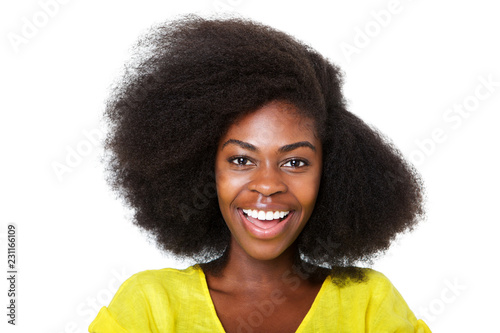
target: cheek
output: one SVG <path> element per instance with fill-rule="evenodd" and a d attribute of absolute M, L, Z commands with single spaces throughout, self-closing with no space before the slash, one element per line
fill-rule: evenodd
<path fill-rule="evenodd" d="M 316 187 L 305 187 L 304 185 L 298 195 L 298 199 L 301 203 L 304 209 L 307 209 L 312 210 L 314 207 L 318 192 Z"/>
<path fill-rule="evenodd" d="M 296 198 L 300 203 L 306 215 L 310 215 L 315 205 L 316 200 L 318 193 L 320 181 L 320 173 L 318 174 L 314 174 L 310 177 L 306 177 L 302 179 L 298 179 L 293 182 L 293 192 Z"/>
<path fill-rule="evenodd" d="M 216 184 L 219 207 L 221 213 L 223 218 L 231 232 L 234 233 L 234 223 L 233 223 L 235 211 L 232 208 L 232 204 L 237 197 L 239 192 L 238 191 L 239 187 L 236 183 L 235 177 L 233 177 L 226 172 L 216 172 Z"/>
<path fill-rule="evenodd" d="M 221 210 L 227 209 L 228 206 L 233 202 L 237 195 L 239 186 L 240 185 L 237 178 L 228 174 L 228 172 L 218 171 L 216 174 L 216 182 L 217 194 Z"/>

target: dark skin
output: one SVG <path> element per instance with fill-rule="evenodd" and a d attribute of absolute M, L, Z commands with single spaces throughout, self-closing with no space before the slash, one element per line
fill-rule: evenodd
<path fill-rule="evenodd" d="M 295 332 L 310 309 L 324 281 L 316 278 L 321 269 L 315 268 L 307 272 L 301 271 L 295 266 L 297 254 L 295 242 L 313 211 L 321 177 L 322 163 L 321 143 L 316 135 L 313 121 L 298 114 L 294 105 L 279 101 L 274 101 L 235 122 L 220 140 L 215 165 L 217 189 L 220 209 L 232 236 L 224 268 L 218 275 L 206 274 L 210 294 L 218 316 L 226 332 L 237 332 L 243 321 L 255 332 Z M 258 219 L 246 214 L 247 210 L 278 213 L 267 220 Z M 285 213 L 284 218 L 278 218 L 279 212 Z"/>
<path fill-rule="evenodd" d="M 206 274 L 210 294 L 218 316 L 226 332 L 238 332 L 238 328 L 245 322 L 256 332 L 295 332 L 311 307 L 324 281 L 313 278 L 308 272 L 294 271 L 293 264 L 293 251 L 292 247 L 280 257 L 268 262 L 254 262 L 250 260 L 246 262 L 238 262 L 237 258 L 242 258 L 246 256 L 236 253 L 240 250 L 232 251 L 223 274 L 216 276 Z M 259 320 L 254 313 L 259 313 L 264 322 L 256 326 L 250 324 Z M 316 268 L 314 273 L 319 273 L 320 268 Z"/>

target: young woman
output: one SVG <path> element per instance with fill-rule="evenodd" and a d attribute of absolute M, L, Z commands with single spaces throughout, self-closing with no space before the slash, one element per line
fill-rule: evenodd
<path fill-rule="evenodd" d="M 88 329 L 92 332 L 431 332 L 425 323 L 415 317 L 399 293 L 385 276 L 373 270 L 354 267 L 355 263 L 368 260 L 388 248 L 396 234 L 411 229 L 424 214 L 422 206 L 422 183 L 417 173 L 382 135 L 345 109 L 340 70 L 312 49 L 288 35 L 257 23 L 239 19 L 207 19 L 190 16 L 156 27 L 140 41 L 140 58 L 132 64 L 108 104 L 106 115 L 112 129 L 105 144 L 109 152 L 110 184 L 135 211 L 134 222 L 152 235 L 162 249 L 180 257 L 193 259 L 199 263 L 184 270 L 168 269 L 146 271 L 134 275 L 123 284 L 108 307 L 103 307 Z"/>

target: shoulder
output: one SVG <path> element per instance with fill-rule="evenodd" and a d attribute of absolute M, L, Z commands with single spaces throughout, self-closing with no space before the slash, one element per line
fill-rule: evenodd
<path fill-rule="evenodd" d="M 204 278 L 201 271 L 196 265 L 182 270 L 169 268 L 156 270 L 148 270 L 134 274 L 122 284 L 107 307 L 103 307 L 89 327 L 89 332 L 123 332 L 123 327 L 128 332 L 149 332 L 153 326 L 159 331 L 173 332 L 174 319 L 179 313 L 179 304 L 186 304 L 186 300 L 191 300 L 201 298 L 196 294 L 204 292 L 200 278 Z"/>
<path fill-rule="evenodd" d="M 382 273 L 372 269 L 364 269 L 366 277 L 365 285 L 365 289 L 369 295 L 373 306 L 382 309 L 385 307 L 395 307 L 399 309 L 407 315 L 413 315 L 410 310 L 406 302 L 400 293 L 391 281 Z"/>
<path fill-rule="evenodd" d="M 322 298 L 323 317 L 328 317 L 328 313 L 337 319 L 338 331 L 355 331 L 378 332 L 422 332 L 429 333 L 430 331 L 423 321 L 417 319 L 402 296 L 393 284 L 383 273 L 367 268 L 360 268 L 364 278 L 360 281 L 356 280 L 341 281 L 341 283 L 335 283 L 332 276 L 327 277 L 333 283 L 328 283 L 324 293 L 329 296 Z"/>
<path fill-rule="evenodd" d="M 328 276 L 325 282 L 325 292 L 332 296 L 336 301 L 344 303 L 348 301 L 358 309 L 366 307 L 373 307 L 387 299 L 400 296 L 393 284 L 384 274 L 375 270 L 368 268 L 356 268 L 356 276 L 348 276 L 340 274 L 334 272 Z"/>
<path fill-rule="evenodd" d="M 420 332 L 430 333 L 430 330 L 422 320 L 418 320 L 400 293 L 390 280 L 382 273 L 372 269 L 366 268 L 362 268 L 366 278 L 363 282 L 350 284 L 351 292 L 357 295 L 356 299 L 365 301 L 357 304 L 363 306 L 363 312 L 366 320 L 367 330 L 376 332 L 385 331 Z"/>
<path fill-rule="evenodd" d="M 374 293 L 386 293 L 396 288 L 394 286 L 387 276 L 380 272 L 373 269 L 367 268 L 363 268 L 362 271 L 364 272 L 365 278 L 364 282 L 366 285 L 366 287 Z"/>
<path fill-rule="evenodd" d="M 134 274 L 123 283 L 122 287 L 137 286 L 141 287 L 154 286 L 162 285 L 167 284 L 181 280 L 186 281 L 199 279 L 200 275 L 202 273 L 198 265 L 194 265 L 196 266 L 191 266 L 185 269 L 180 269 L 168 268 L 152 270 L 147 270 Z"/>
<path fill-rule="evenodd" d="M 382 273 L 373 269 L 367 268 L 359 268 L 363 277 L 361 280 L 348 280 L 335 283 L 334 278 L 331 278 L 333 283 L 330 284 L 330 288 L 336 289 L 341 295 L 349 295 L 350 298 L 359 300 L 364 299 L 371 307 L 381 302 L 399 298 L 402 300 L 401 296 L 390 280 Z"/>
<path fill-rule="evenodd" d="M 115 298 L 132 297 L 139 297 L 146 298 L 170 295 L 177 293 L 181 293 L 187 288 L 191 289 L 200 285 L 200 279 L 203 273 L 197 265 L 182 269 L 177 269 L 169 268 L 153 270 L 148 270 L 137 273 L 128 278 L 120 287 L 116 293 Z"/>

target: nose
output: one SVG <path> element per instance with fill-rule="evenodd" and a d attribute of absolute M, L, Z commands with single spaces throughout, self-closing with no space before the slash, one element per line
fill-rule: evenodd
<path fill-rule="evenodd" d="M 270 196 L 279 193 L 284 193 L 287 191 L 287 187 L 282 178 L 279 170 L 275 167 L 270 166 L 258 168 L 261 170 L 256 171 L 253 178 L 248 185 L 248 189 L 259 193 L 265 196 Z"/>

